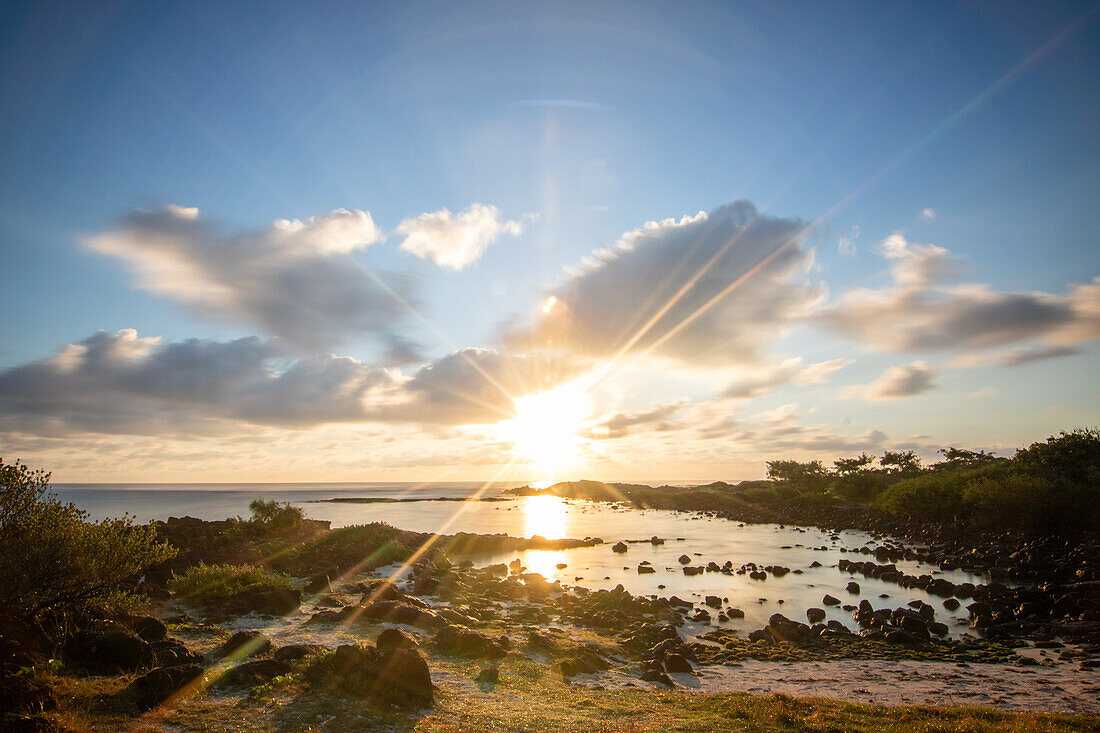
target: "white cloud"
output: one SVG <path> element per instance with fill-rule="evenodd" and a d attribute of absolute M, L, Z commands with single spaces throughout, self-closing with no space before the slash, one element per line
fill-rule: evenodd
<path fill-rule="evenodd" d="M 1072 286 L 1063 296 L 1040 292 L 1001 292 L 983 284 L 946 285 L 942 283 L 958 269 L 952 256 L 940 246 L 912 244 L 896 233 L 884 242 L 880 251 L 891 264 L 891 283 L 881 289 L 856 289 L 843 294 L 836 303 L 821 310 L 817 318 L 827 328 L 879 350 L 896 352 L 941 350 L 982 351 L 1035 340 L 1047 346 L 1064 346 L 1100 339 L 1100 277 L 1087 284 Z M 1067 351 L 1047 356 L 1068 355 Z"/>
<path fill-rule="evenodd" d="M 443 267 L 460 270 L 478 260 L 489 246 L 501 235 L 519 236 L 524 230 L 524 221 L 502 220 L 499 210 L 494 206 L 476 203 L 455 215 L 446 208 L 403 220 L 395 230 L 405 238 L 400 247 L 422 259 L 429 259 Z"/>
<path fill-rule="evenodd" d="M 821 289 L 795 280 L 808 271 L 813 257 L 800 247 L 804 226 L 800 221 L 779 219 L 759 214 L 751 203 L 740 201 L 706 214 L 653 222 L 627 234 L 611 247 L 595 251 L 567 271 L 565 282 L 551 290 L 533 327 L 513 329 L 505 341 L 521 348 L 553 348 L 594 357 L 607 357 L 619 352 L 650 353 L 689 365 L 753 364 L 761 361 L 761 350 L 821 298 Z"/>
<path fill-rule="evenodd" d="M 860 397 L 873 401 L 881 401 L 918 395 L 933 389 L 937 370 L 924 362 L 918 360 L 907 366 L 888 368 L 879 379 L 868 385 L 855 385 L 844 388 L 841 392 L 842 397 Z"/>
<path fill-rule="evenodd" d="M 921 212 L 921 217 L 924 221 L 928 222 L 932 222 L 936 220 L 937 214 L 935 210 L 929 207 L 930 208 L 924 208 Z"/>
<path fill-rule="evenodd" d="M 368 212 L 343 209 L 304 221 L 279 219 L 267 228 L 230 234 L 200 216 L 198 209 L 170 206 L 158 211 L 138 211 L 123 218 L 113 230 L 87 238 L 83 243 L 91 250 L 125 260 L 137 276 L 137 286 L 186 305 L 200 315 L 222 321 L 250 325 L 303 349 L 317 349 L 339 341 L 351 331 L 389 333 L 405 312 L 350 255 L 382 239 Z M 397 291 L 406 290 L 399 282 L 390 286 Z"/>

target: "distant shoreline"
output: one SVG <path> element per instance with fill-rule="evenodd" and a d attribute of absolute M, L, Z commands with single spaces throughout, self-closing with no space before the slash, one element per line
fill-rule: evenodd
<path fill-rule="evenodd" d="M 354 503 L 359 504 L 382 503 L 404 503 L 437 501 L 462 502 L 471 501 L 494 502 L 514 501 L 516 499 L 509 497 L 479 497 L 475 496 L 465 497 L 445 497 L 437 496 L 435 497 L 401 498 L 385 497 L 358 497 L 315 499 L 303 503 Z"/>

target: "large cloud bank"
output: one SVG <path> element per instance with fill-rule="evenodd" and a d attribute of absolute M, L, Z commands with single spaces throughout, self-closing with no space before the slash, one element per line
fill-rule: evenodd
<path fill-rule="evenodd" d="M 878 350 L 896 352 L 953 350 L 972 353 L 1026 343 L 989 360 L 1011 365 L 1075 353 L 1072 345 L 1100 339 L 1100 278 L 1071 287 L 1062 295 L 1039 292 L 1001 292 L 982 284 L 950 285 L 946 282 L 957 268 L 948 251 L 937 246 L 912 244 L 899 234 L 886 239 L 880 251 L 890 263 L 891 282 L 880 289 L 856 289 L 843 294 L 835 304 L 821 311 L 821 322 L 829 329 Z"/>
<path fill-rule="evenodd" d="M 553 385 L 575 373 L 562 359 L 506 354 L 488 349 L 464 349 L 423 367 L 411 375 L 328 354 L 286 361 L 270 342 L 254 337 L 225 342 L 193 340 L 167 344 L 125 329 L 117 333 L 100 332 L 79 343 L 69 345 L 50 358 L 16 367 L 0 374 L 0 430 L 54 435 L 71 432 L 150 434 L 201 434 L 219 430 L 225 421 L 289 428 L 304 428 L 331 423 L 411 423 L 439 425 L 490 423 L 512 416 L 514 397 Z"/>
<path fill-rule="evenodd" d="M 821 296 L 821 290 L 797 280 L 812 260 L 801 244 L 804 226 L 800 221 L 774 218 L 759 214 L 751 203 L 741 201 L 696 216 L 652 222 L 623 236 L 615 245 L 595 252 L 569 272 L 564 283 L 552 289 L 536 323 L 529 328 L 517 329 L 507 336 L 509 343 L 526 347 L 553 348 L 593 357 L 610 357 L 620 352 L 649 353 L 685 364 L 707 365 L 744 364 L 760 361 L 762 347 L 771 342 L 779 331 L 804 314 Z"/>

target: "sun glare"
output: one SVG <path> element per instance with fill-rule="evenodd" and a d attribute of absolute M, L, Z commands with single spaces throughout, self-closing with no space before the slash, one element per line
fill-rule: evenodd
<path fill-rule="evenodd" d="M 578 385 L 563 385 L 544 392 L 520 397 L 515 400 L 516 417 L 498 424 L 499 436 L 512 444 L 518 457 L 537 471 L 541 479 L 555 479 L 582 463 L 582 451 L 586 442 L 580 433 L 583 424 L 592 414 L 591 400 L 586 391 Z"/>

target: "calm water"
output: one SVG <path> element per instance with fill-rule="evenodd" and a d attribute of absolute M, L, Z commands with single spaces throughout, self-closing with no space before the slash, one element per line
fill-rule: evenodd
<path fill-rule="evenodd" d="M 129 513 L 139 521 L 189 515 L 211 520 L 248 514 L 247 503 L 258 496 L 300 505 L 311 518 L 331 521 L 334 527 L 381 521 L 412 531 L 449 533 L 470 532 L 565 538 L 601 537 L 609 544 L 556 552 L 534 551 L 476 558 L 479 563 L 506 562 L 518 557 L 529 570 L 572 584 L 598 589 L 622 584 L 632 593 L 672 595 L 699 602 L 705 595 L 719 595 L 746 612 L 746 619 L 725 624 L 743 630 L 758 628 L 776 611 L 803 621 L 806 607 L 820 606 L 826 592 L 850 604 L 866 598 L 876 607 L 896 607 L 916 598 L 936 607 L 938 619 L 950 623 L 954 635 L 967 629 L 965 610 L 956 623 L 937 598 L 916 589 L 906 589 L 871 578 L 853 577 L 862 586 L 860 595 L 849 594 L 844 587 L 852 577 L 835 569 L 842 548 L 876 544 L 863 532 L 846 531 L 836 541 L 820 530 L 763 525 L 748 525 L 681 512 L 636 509 L 549 497 L 524 497 L 498 502 L 428 501 L 362 504 L 317 502 L 332 497 L 463 498 L 481 489 L 483 484 L 457 482 L 442 484 L 332 484 L 305 486 L 300 484 L 148 485 L 55 486 L 58 494 L 100 518 Z M 732 561 L 735 567 L 751 562 L 800 569 L 804 572 L 756 582 L 745 575 L 726 576 L 717 572 L 685 577 L 677 560 L 682 553 L 693 557 L 693 564 Z M 934 574 L 957 582 L 987 582 L 984 578 L 910 562 L 898 562 L 899 569 L 912 574 Z M 647 539 L 655 535 L 666 539 L 666 545 L 630 544 L 626 554 L 613 553 L 609 545 L 619 540 Z M 850 612 L 834 607 L 825 609 L 828 616 L 854 628 Z M 483 491 L 483 497 L 495 497 L 514 484 L 501 484 Z M 647 559 L 658 572 L 639 576 L 636 567 Z M 826 545 L 827 552 L 811 549 Z M 822 567 L 808 567 L 816 560 Z"/>

